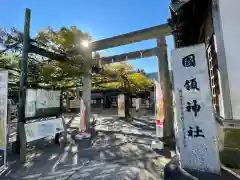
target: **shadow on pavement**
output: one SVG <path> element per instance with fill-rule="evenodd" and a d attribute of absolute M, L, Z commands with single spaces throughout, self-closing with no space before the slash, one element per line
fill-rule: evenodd
<path fill-rule="evenodd" d="M 132 117 L 131 118 L 136 121 L 141 123 L 145 123 L 147 125 L 154 126 L 152 127 L 156 126 L 155 118 L 152 116 L 144 116 L 144 118 L 140 118 Z"/>
<path fill-rule="evenodd" d="M 126 132 L 114 130 L 97 130 L 97 132 L 99 132 L 109 134 L 115 134 L 116 133 L 121 134 L 125 136 L 138 136 L 138 138 L 144 138 L 145 137 L 150 138 L 154 138 L 155 136 L 148 134 L 137 134 L 133 132 Z"/>
<path fill-rule="evenodd" d="M 36 180 L 55 179 L 109 179 L 115 180 L 120 179 L 149 179 L 154 180 L 163 178 L 163 167 L 169 160 L 169 159 L 160 154 L 153 152 L 150 147 L 152 138 L 146 138 L 130 135 L 125 135 L 118 133 L 107 134 L 99 132 L 93 140 L 84 140 L 77 142 L 71 141 L 71 143 L 66 146 L 57 146 L 50 143 L 42 143 L 41 145 L 29 147 L 28 151 L 27 162 L 23 165 L 16 161 L 16 157 L 12 156 L 9 160 L 9 168 L 0 179 L 32 179 Z"/>
<path fill-rule="evenodd" d="M 128 119 L 124 119 L 124 118 L 120 120 L 126 121 L 124 122 L 128 123 L 137 128 L 139 128 L 143 130 L 156 131 L 156 125 L 153 121 L 152 123 L 152 120 L 145 120 L 132 117 Z"/>

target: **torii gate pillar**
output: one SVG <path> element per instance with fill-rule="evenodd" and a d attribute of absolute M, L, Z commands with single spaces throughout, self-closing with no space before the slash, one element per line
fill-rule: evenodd
<path fill-rule="evenodd" d="M 85 104 L 86 110 L 86 116 L 85 114 L 86 122 L 86 128 L 88 131 L 90 127 L 91 109 L 91 97 L 92 81 L 91 72 L 93 60 L 92 59 L 92 49 L 89 47 L 86 53 L 86 58 L 84 58 L 85 62 L 84 63 L 83 69 L 84 69 L 83 81 L 82 98 Z"/>
<path fill-rule="evenodd" d="M 161 37 L 157 37 L 157 50 L 156 55 L 158 59 L 158 79 L 161 85 L 162 91 L 163 91 L 164 101 L 165 116 L 164 123 L 164 128 L 163 137 L 166 138 L 174 137 L 173 120 L 173 109 L 172 102 L 173 104 L 172 93 L 172 87 L 170 79 L 170 73 L 168 65 L 167 48 L 166 40 L 165 36 L 159 36 Z"/>

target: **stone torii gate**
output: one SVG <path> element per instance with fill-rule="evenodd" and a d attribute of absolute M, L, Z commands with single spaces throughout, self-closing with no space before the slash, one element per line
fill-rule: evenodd
<path fill-rule="evenodd" d="M 88 51 L 89 56 L 91 56 L 91 52 L 95 52 L 101 50 L 107 49 L 129 44 L 151 39 L 156 39 L 156 47 L 149 49 L 142 50 L 106 57 L 100 58 L 104 65 L 105 64 L 116 62 L 120 62 L 128 60 L 132 60 L 140 58 L 145 58 L 153 56 L 157 56 L 158 60 L 158 78 L 161 84 L 164 96 L 165 108 L 165 118 L 166 120 L 164 124 L 166 128 L 164 132 L 164 137 L 171 137 L 174 135 L 173 126 L 173 119 L 172 96 L 172 90 L 170 81 L 170 77 L 168 65 L 167 46 L 165 36 L 171 35 L 171 28 L 166 24 L 156 26 L 136 31 L 120 35 L 92 42 L 91 46 Z M 90 72 L 91 66 L 86 66 L 86 73 L 84 77 L 83 84 L 83 100 L 85 101 L 87 110 L 86 115 L 88 127 L 89 128 L 90 117 L 91 113 L 91 82 L 92 84 Z"/>

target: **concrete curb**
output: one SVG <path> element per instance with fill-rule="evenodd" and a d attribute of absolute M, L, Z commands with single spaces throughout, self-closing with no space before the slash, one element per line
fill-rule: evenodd
<path fill-rule="evenodd" d="M 178 158 L 175 155 L 175 157 L 171 159 L 171 160 L 164 168 L 164 180 L 236 180 L 240 179 L 240 176 L 231 170 L 227 168 L 224 166 L 220 167 L 222 168 L 222 171 L 221 176 L 215 174 L 203 172 L 186 170 L 182 169 L 180 166 Z"/>
<path fill-rule="evenodd" d="M 239 179 L 240 179 L 240 175 L 235 172 L 229 168 L 225 167 L 227 166 L 221 165 L 221 168 L 234 176 Z"/>

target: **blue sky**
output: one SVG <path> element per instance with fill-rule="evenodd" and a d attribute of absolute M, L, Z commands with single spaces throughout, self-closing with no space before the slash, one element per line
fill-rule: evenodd
<path fill-rule="evenodd" d="M 63 26 L 68 26 L 75 25 L 82 30 L 90 33 L 95 40 L 97 40 L 137 30 L 165 23 L 169 15 L 168 7 L 170 0 L 90 0 L 24 0 L 1 0 L 0 23 L 0 27 L 8 29 L 13 26 L 22 31 L 23 29 L 25 8 L 29 8 L 32 10 L 31 31 L 32 37 L 37 33 L 39 29 L 43 29 L 49 25 L 55 29 L 58 29 Z M 106 55 L 110 55 L 123 53 L 138 50 L 155 47 L 156 45 L 155 40 L 149 40 L 138 43 L 110 49 L 105 52 Z M 136 68 L 144 69 L 147 72 L 157 72 L 157 62 L 156 57 L 146 59 L 140 59 L 133 61 L 128 61 Z M 168 47 L 168 51 L 170 52 L 173 46 L 172 37 L 167 37 Z"/>

